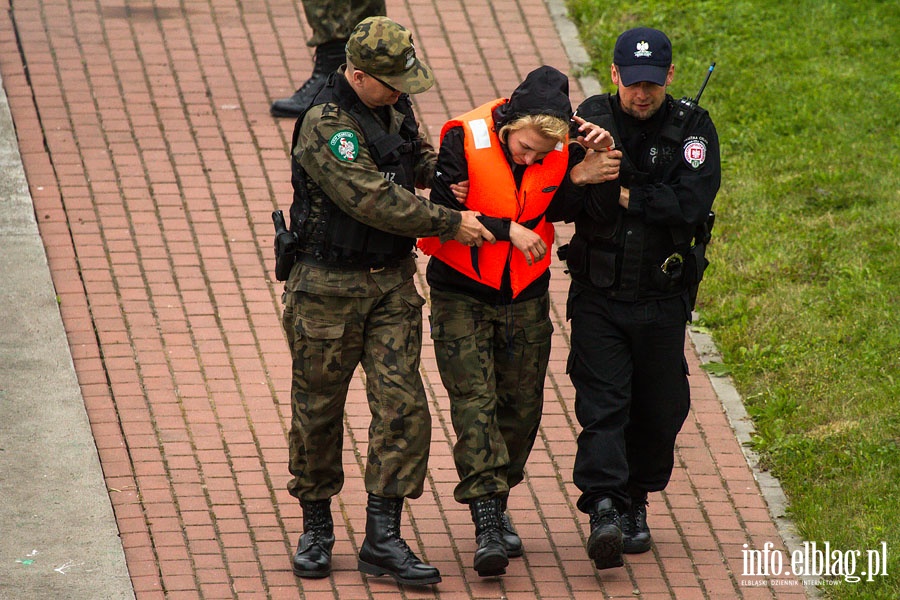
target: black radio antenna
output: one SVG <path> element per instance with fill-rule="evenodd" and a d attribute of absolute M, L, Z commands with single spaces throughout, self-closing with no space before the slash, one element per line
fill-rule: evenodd
<path fill-rule="evenodd" d="M 710 78 L 716 63 L 712 62 L 708 69 L 706 76 L 702 84 L 694 102 L 699 104 L 700 99 L 705 88 Z"/>

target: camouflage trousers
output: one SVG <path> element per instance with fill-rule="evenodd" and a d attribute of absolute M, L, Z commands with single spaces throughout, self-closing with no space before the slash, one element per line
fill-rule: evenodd
<path fill-rule="evenodd" d="M 483 496 L 507 496 L 510 489 L 523 480 L 525 464 L 533 446 L 542 414 L 544 381 L 549 358 L 553 327 L 549 317 L 549 296 L 505 306 L 488 305 L 464 295 L 431 290 L 431 326 L 436 358 L 442 381 L 449 394 L 452 422 L 457 438 L 452 452 L 460 481 L 454 491 L 454 498 L 462 504 Z"/>
<path fill-rule="evenodd" d="M 283 325 L 292 354 L 292 418 L 289 436 L 289 468 L 293 477 L 287 486 L 290 493 L 302 501 L 327 499 L 337 494 L 343 486 L 342 452 L 345 404 L 350 383 L 358 364 L 365 374 L 367 400 L 371 416 L 364 480 L 367 492 L 384 497 L 417 497 L 422 494 L 431 438 L 431 418 L 419 370 L 424 299 L 418 294 L 411 274 L 405 269 L 386 269 L 374 275 L 366 271 L 338 272 L 297 264 L 286 285 Z"/>
<path fill-rule="evenodd" d="M 302 2 L 308 23 L 313 31 L 313 35 L 308 42 L 308 46 L 317 46 L 327 42 L 347 39 L 352 31 L 359 22 L 371 16 L 386 16 L 386 5 L 385 0 L 304 0 Z"/>

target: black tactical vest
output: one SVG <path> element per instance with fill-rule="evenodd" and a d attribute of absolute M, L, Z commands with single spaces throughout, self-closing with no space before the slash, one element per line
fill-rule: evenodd
<path fill-rule="evenodd" d="M 637 218 L 622 211 L 616 223 L 598 223 L 582 212 L 575 220 L 575 235 L 569 247 L 571 275 L 604 291 L 608 296 L 631 301 L 643 296 L 672 295 L 684 289 L 689 283 L 680 279 L 659 281 L 656 263 L 648 262 L 647 257 L 654 255 L 666 256 L 676 251 L 687 255 L 694 232 L 692 227 L 680 228 L 667 228 L 663 236 L 655 234 Z M 668 113 L 652 141 L 658 152 L 658 159 L 649 171 L 641 171 L 634 162 L 644 157 L 628 157 L 613 110 L 610 94 L 602 94 L 591 98 L 579 107 L 579 115 L 612 133 L 617 148 L 623 150 L 619 178 L 624 188 L 661 182 L 672 157 L 677 157 L 682 141 L 668 138 L 658 132 L 668 131 L 672 115 L 671 99 L 667 98 L 664 108 Z"/>
<path fill-rule="evenodd" d="M 305 172 L 296 160 L 292 159 L 293 203 L 290 210 L 291 228 L 299 237 L 299 260 L 305 260 L 339 268 L 368 268 L 394 265 L 411 253 L 416 239 L 388 233 L 374 228 L 353 218 L 339 208 Z M 331 75 L 310 105 L 298 119 L 295 126 L 291 148 L 295 148 L 303 118 L 311 107 L 322 104 L 333 104 L 337 110 L 348 112 L 358 124 L 368 149 L 382 176 L 412 192 L 415 180 L 414 168 L 421 144 L 418 137 L 418 128 L 408 96 L 402 95 L 393 108 L 405 116 L 398 134 L 389 134 L 384 126 L 354 94 L 341 94 L 337 83 L 340 72 Z"/>

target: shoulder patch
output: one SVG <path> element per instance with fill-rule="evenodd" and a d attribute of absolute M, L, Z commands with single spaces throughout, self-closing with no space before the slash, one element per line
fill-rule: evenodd
<path fill-rule="evenodd" d="M 359 144 L 357 136 L 355 132 L 351 130 L 341 130 L 332 135 L 329 141 L 329 145 L 333 153 L 339 160 L 346 161 L 353 161 L 357 158 L 359 151 Z"/>
<path fill-rule="evenodd" d="M 703 137 L 697 136 L 691 136 L 685 140 L 683 148 L 683 156 L 685 161 L 696 170 L 706 161 L 707 143 Z"/>
<path fill-rule="evenodd" d="M 321 114 L 322 118 L 334 119 L 339 117 L 341 112 L 340 108 L 335 104 L 327 103 L 323 105 Z"/>

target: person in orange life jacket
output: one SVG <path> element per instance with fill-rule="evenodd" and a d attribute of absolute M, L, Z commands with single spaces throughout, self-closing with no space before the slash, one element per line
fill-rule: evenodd
<path fill-rule="evenodd" d="M 455 209 L 481 211 L 479 219 L 498 241 L 475 248 L 431 238 L 420 240 L 418 247 L 431 256 L 426 273 L 431 292 L 431 331 L 441 378 L 450 398 L 452 423 L 457 436 L 454 459 L 460 480 L 454 491 L 456 501 L 470 505 L 478 547 L 474 557 L 474 568 L 482 577 L 503 574 L 510 558 L 523 555 L 522 542 L 511 525 L 506 509 L 510 489 L 522 481 L 525 464 L 534 442 L 542 412 L 544 380 L 549 357 L 552 326 L 549 316 L 549 252 L 553 239 L 554 206 L 560 197 L 582 193 L 572 179 L 581 183 L 605 181 L 588 162 L 574 171 L 568 148 L 571 111 L 566 74 L 545 65 L 531 72 L 508 99 L 492 100 L 444 125 L 430 200 Z M 578 139 L 599 155 L 613 140 L 606 130 L 579 120 Z M 468 181 L 468 196 L 461 202 L 450 186 Z"/>

